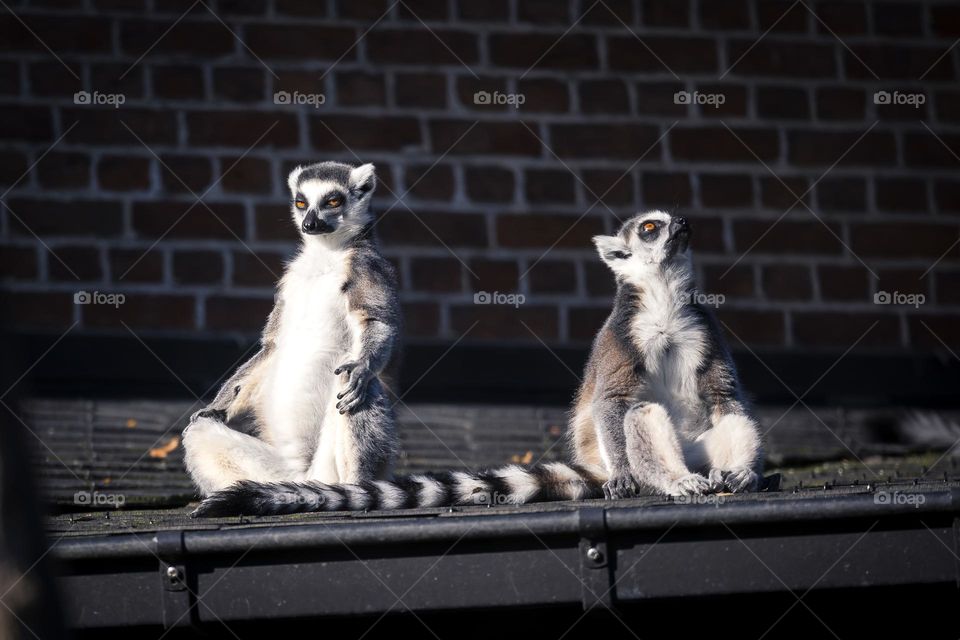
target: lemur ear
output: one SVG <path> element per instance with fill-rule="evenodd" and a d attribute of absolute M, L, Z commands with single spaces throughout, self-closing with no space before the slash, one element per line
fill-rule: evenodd
<path fill-rule="evenodd" d="M 611 266 L 620 261 L 630 257 L 631 253 L 626 243 L 620 238 L 616 236 L 609 236 L 599 235 L 593 237 L 592 240 L 595 245 L 602 260 L 606 263 Z"/>
<path fill-rule="evenodd" d="M 356 196 L 361 197 L 372 192 L 376 184 L 375 169 L 374 164 L 368 163 L 352 169 L 350 173 L 349 183 L 350 189 Z"/>
<path fill-rule="evenodd" d="M 292 194 L 296 192 L 299 180 L 299 177 L 302 172 L 304 168 L 303 166 L 298 166 L 289 173 L 288 179 L 288 186 Z"/>

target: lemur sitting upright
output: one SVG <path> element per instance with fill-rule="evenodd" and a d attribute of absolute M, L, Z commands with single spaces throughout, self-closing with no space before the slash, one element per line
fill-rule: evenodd
<path fill-rule="evenodd" d="M 368 207 L 376 181 L 373 164 L 354 168 L 334 161 L 296 168 L 288 178 L 293 220 L 303 237 L 299 253 L 287 267 L 262 334 L 260 351 L 235 372 L 208 407 L 194 415 L 184 434 L 185 460 L 189 473 L 202 495 L 209 495 L 242 481 L 269 482 L 311 480 L 329 483 L 356 483 L 389 477 L 399 447 L 392 409 L 382 378 L 398 351 L 400 317 L 394 270 L 380 253 L 372 236 L 372 215 Z M 251 414 L 257 437 L 229 428 L 226 422 Z"/>
<path fill-rule="evenodd" d="M 691 231 L 686 219 L 655 210 L 629 219 L 615 236 L 598 236 L 593 239 L 602 259 L 614 272 L 618 285 L 612 312 L 596 337 L 575 402 L 569 433 L 576 463 L 605 469 L 604 493 L 609 499 L 650 492 L 677 496 L 724 490 L 735 492 L 756 490 L 762 468 L 762 445 L 757 423 L 746 405 L 733 363 L 714 316 L 697 299 L 689 246 Z"/>
<path fill-rule="evenodd" d="M 447 506 L 454 504 L 494 504 L 602 497 L 620 498 L 641 493 L 684 495 L 720 490 L 743 491 L 756 489 L 763 457 L 756 425 L 743 404 L 733 365 L 710 313 L 694 302 L 692 269 L 688 247 L 689 227 L 683 219 L 657 211 L 628 220 L 616 237 L 600 236 L 594 239 L 603 259 L 617 274 L 618 290 L 613 312 L 596 338 L 568 431 L 576 465 L 554 462 L 528 467 L 512 465 L 476 473 L 454 472 L 419 474 L 386 481 L 370 477 L 333 481 L 301 471 L 250 476 L 225 488 L 223 482 L 212 488 L 193 478 L 207 497 L 197 511 L 197 515 L 258 514 L 359 509 Z M 190 465 L 190 430 L 185 438 Z"/>

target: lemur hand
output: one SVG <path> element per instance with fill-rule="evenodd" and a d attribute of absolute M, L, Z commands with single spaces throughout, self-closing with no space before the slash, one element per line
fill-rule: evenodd
<path fill-rule="evenodd" d="M 364 401 L 368 384 L 373 375 L 373 371 L 365 363 L 358 361 L 352 361 L 340 365 L 334 372 L 336 376 L 342 373 L 348 374 L 347 386 L 336 396 L 339 401 L 336 406 L 340 414 L 349 412 L 356 408 Z"/>
<path fill-rule="evenodd" d="M 200 410 L 191 415 L 189 423 L 191 423 L 200 418 L 210 418 L 225 423 L 227 420 L 227 415 L 225 410 L 206 408 L 201 410 Z"/>

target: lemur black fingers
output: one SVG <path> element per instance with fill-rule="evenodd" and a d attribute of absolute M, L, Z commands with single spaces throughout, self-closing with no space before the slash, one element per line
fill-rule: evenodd
<path fill-rule="evenodd" d="M 198 411 L 193 414 L 190 419 L 190 423 L 200 418 L 210 418 L 222 422 L 226 422 L 227 418 L 226 410 L 214 409 L 206 408 Z"/>
<path fill-rule="evenodd" d="M 710 486 L 709 491 L 713 493 L 724 491 L 725 486 L 725 474 L 720 468 L 714 468 L 709 471 L 707 479 Z"/>
<path fill-rule="evenodd" d="M 627 474 L 612 477 L 612 478 L 603 484 L 603 489 L 605 498 L 610 500 L 627 498 L 636 496 L 639 491 L 639 487 L 633 477 Z"/>
<path fill-rule="evenodd" d="M 751 469 L 747 468 L 742 468 L 730 471 L 726 474 L 724 483 L 727 489 L 732 493 L 756 491 L 759 485 L 759 475 Z"/>
<path fill-rule="evenodd" d="M 678 496 L 701 495 L 710 491 L 710 481 L 702 475 L 697 473 L 692 473 L 680 477 L 673 482 L 670 487 L 669 493 L 674 496 Z"/>

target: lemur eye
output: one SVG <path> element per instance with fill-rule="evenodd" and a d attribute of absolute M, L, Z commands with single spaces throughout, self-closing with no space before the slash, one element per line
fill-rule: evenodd
<path fill-rule="evenodd" d="M 339 207 L 342 202 L 342 198 L 338 197 L 332 197 L 326 201 L 326 205 L 330 207 Z"/>
<path fill-rule="evenodd" d="M 652 222 L 648 222 L 642 225 L 642 227 L 643 231 L 649 233 L 655 230 L 656 229 L 656 225 Z"/>
<path fill-rule="evenodd" d="M 297 199 L 296 201 L 295 199 L 295 205 L 297 209 L 306 209 L 307 207 L 307 203 L 306 201 L 301 199 Z"/>

